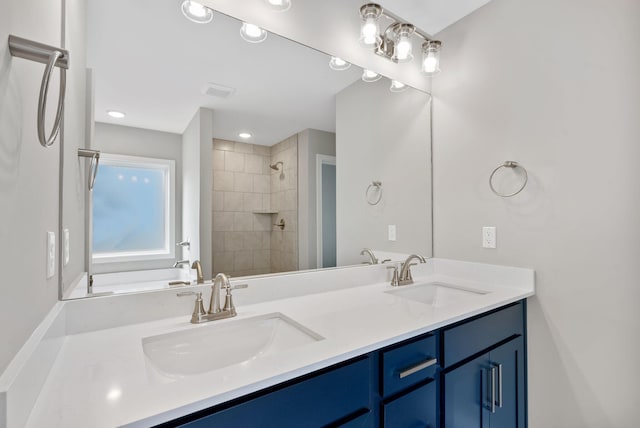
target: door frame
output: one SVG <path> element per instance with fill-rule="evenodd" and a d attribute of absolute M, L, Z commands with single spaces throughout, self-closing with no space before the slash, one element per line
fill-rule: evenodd
<path fill-rule="evenodd" d="M 316 250 L 317 268 L 320 269 L 323 265 L 322 243 L 323 245 L 322 236 L 322 179 L 322 166 L 325 164 L 336 166 L 336 156 L 316 154 Z"/>

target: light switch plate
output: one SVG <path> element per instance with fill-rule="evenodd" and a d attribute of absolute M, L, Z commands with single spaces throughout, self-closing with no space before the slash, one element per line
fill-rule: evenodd
<path fill-rule="evenodd" d="M 396 230 L 396 225 L 388 225 L 388 240 L 391 241 L 396 241 L 397 237 Z"/>
<path fill-rule="evenodd" d="M 55 234 L 54 232 L 47 232 L 47 267 L 46 278 L 52 278 L 55 273 L 55 256 L 56 252 L 55 247 L 56 243 Z"/>
<path fill-rule="evenodd" d="M 70 234 L 69 229 L 64 229 L 63 233 L 64 255 L 64 264 L 65 266 L 69 263 L 70 259 Z"/>
<path fill-rule="evenodd" d="M 496 249 L 496 227 L 483 227 L 482 232 L 482 242 L 483 248 L 489 248 Z"/>

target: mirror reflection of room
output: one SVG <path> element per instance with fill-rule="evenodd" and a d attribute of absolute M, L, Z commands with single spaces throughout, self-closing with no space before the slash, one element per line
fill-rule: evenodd
<path fill-rule="evenodd" d="M 82 209 L 88 214 L 85 242 L 85 272 L 64 271 L 64 296 L 71 297 L 178 287 L 223 273 L 236 277 L 375 263 L 401 258 L 417 250 L 428 254 L 430 205 L 430 96 L 411 87 L 396 88 L 389 79 L 265 31 L 262 41 L 248 40 L 240 21 L 215 11 L 210 22 L 196 23 L 175 12 L 172 2 L 151 7 L 149 1 L 91 0 L 87 4 L 87 67 L 93 88 L 90 149 L 101 152 L 94 188 L 86 193 Z M 408 177 L 398 165 L 414 164 L 424 175 Z M 371 183 L 384 183 L 374 189 L 380 203 L 369 203 Z M 145 35 L 139 35 L 139 20 L 145 19 Z M 162 55 L 166 50 L 173 52 L 169 62 Z M 377 255 L 373 258 L 362 252 L 365 247 Z M 400 237 L 390 239 L 392 225 Z M 415 209 L 410 212 L 401 208 L 409 203 Z M 126 75 L 119 64 L 129 63 Z M 67 209 L 64 217 L 79 215 Z"/>

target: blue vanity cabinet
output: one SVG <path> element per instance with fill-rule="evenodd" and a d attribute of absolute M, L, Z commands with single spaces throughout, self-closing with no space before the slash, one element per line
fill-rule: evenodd
<path fill-rule="evenodd" d="M 525 323 L 524 301 L 451 328 L 451 334 L 447 335 L 448 328 L 442 330 L 443 344 L 442 352 L 445 366 L 441 374 L 442 390 L 441 411 L 441 424 L 443 428 L 526 428 L 526 376 L 524 330 Z M 492 341 L 486 342 L 486 336 L 494 336 Z M 477 335 L 469 335 L 473 332 Z"/>

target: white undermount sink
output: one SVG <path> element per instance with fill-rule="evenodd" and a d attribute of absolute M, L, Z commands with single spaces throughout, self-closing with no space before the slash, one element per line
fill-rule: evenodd
<path fill-rule="evenodd" d="M 255 317 L 224 322 L 214 321 L 210 324 L 142 339 L 143 351 L 154 367 L 164 374 L 176 377 L 194 375 L 241 363 L 247 363 L 257 358 L 275 354 L 293 348 L 323 340 L 324 338 L 293 320 L 280 313 L 272 313 Z"/>
<path fill-rule="evenodd" d="M 404 286 L 386 292 L 386 293 L 406 299 L 411 300 L 430 305 L 434 307 L 441 307 L 463 301 L 467 301 L 488 293 L 487 291 L 456 286 L 448 284 L 434 282 L 434 283 L 419 284 Z"/>

